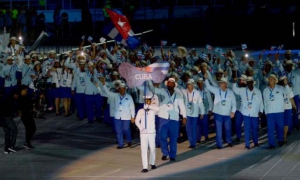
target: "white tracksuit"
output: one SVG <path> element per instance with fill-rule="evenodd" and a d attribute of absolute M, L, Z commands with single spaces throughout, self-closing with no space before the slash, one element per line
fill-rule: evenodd
<path fill-rule="evenodd" d="M 155 158 L 156 154 L 155 143 L 156 130 L 155 129 L 155 115 L 158 110 L 159 112 L 159 107 L 155 105 L 148 105 L 144 104 L 144 108 L 139 110 L 136 117 L 135 122 L 140 131 L 140 135 L 141 153 L 142 159 L 143 169 L 148 169 L 148 160 L 147 156 L 148 150 L 148 146 L 150 149 L 150 156 L 149 160 L 151 165 L 155 165 Z M 148 111 L 146 110 L 149 109 Z M 146 117 L 145 115 L 146 112 Z"/>

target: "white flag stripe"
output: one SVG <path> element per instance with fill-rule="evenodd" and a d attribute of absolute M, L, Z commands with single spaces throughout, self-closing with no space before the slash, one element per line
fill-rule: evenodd
<path fill-rule="evenodd" d="M 118 30 L 114 27 L 110 32 L 110 33 L 107 35 L 113 39 L 115 39 L 115 37 L 119 34 Z"/>

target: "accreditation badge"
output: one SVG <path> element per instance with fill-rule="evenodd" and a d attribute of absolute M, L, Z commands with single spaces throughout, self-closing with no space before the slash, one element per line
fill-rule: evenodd
<path fill-rule="evenodd" d="M 284 100 L 285 104 L 289 104 L 288 98 L 284 98 Z"/>
<path fill-rule="evenodd" d="M 226 100 L 221 100 L 221 104 L 222 106 L 226 106 Z"/>
<path fill-rule="evenodd" d="M 192 108 L 193 103 L 189 102 L 187 106 L 187 108 L 191 110 Z"/>
<path fill-rule="evenodd" d="M 270 101 L 274 101 L 274 95 L 272 94 L 270 94 Z"/>
<path fill-rule="evenodd" d="M 248 108 L 251 109 L 252 107 L 252 102 L 248 102 Z"/>

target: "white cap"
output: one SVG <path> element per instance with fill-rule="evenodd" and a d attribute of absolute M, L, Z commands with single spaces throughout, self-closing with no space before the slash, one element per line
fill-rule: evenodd
<path fill-rule="evenodd" d="M 281 81 L 287 78 L 285 75 L 283 76 L 282 76 L 278 79 Z"/>
<path fill-rule="evenodd" d="M 35 61 L 34 63 L 34 67 L 35 66 L 39 64 L 41 64 L 40 61 Z"/>
<path fill-rule="evenodd" d="M 244 74 L 243 74 L 238 78 L 241 80 L 245 80 L 246 81 L 247 80 L 247 76 Z"/>
<path fill-rule="evenodd" d="M 5 59 L 7 60 L 11 59 L 12 61 L 13 57 L 11 56 L 9 56 Z"/>
<path fill-rule="evenodd" d="M 255 82 L 253 78 L 254 77 L 248 76 L 246 81 L 248 82 L 253 81 L 255 85 Z"/>
<path fill-rule="evenodd" d="M 223 77 L 217 82 L 222 83 L 223 82 L 227 83 L 228 82 L 227 78 Z"/>
<path fill-rule="evenodd" d="M 190 77 L 194 75 L 188 70 L 183 73 L 186 74 L 190 76 Z"/>
<path fill-rule="evenodd" d="M 94 63 L 90 61 L 88 64 L 89 68 L 90 67 L 94 65 Z"/>
<path fill-rule="evenodd" d="M 84 65 L 86 62 L 86 60 L 79 60 L 79 64 L 82 65 Z"/>
<path fill-rule="evenodd" d="M 29 55 L 26 55 L 25 57 L 25 61 L 27 59 L 31 59 Z"/>
<path fill-rule="evenodd" d="M 175 79 L 174 78 L 170 78 L 166 81 L 165 82 L 166 87 L 168 83 L 168 82 L 172 82 L 175 83 L 175 87 L 177 87 L 178 84 L 177 84 Z"/>
<path fill-rule="evenodd" d="M 10 41 L 15 40 L 13 41 L 17 41 L 17 38 L 14 36 L 10 38 Z"/>
<path fill-rule="evenodd" d="M 112 69 L 112 64 L 107 64 L 107 69 Z"/>
<path fill-rule="evenodd" d="M 189 79 L 187 82 L 187 84 L 194 84 L 195 83 L 194 79 Z"/>
<path fill-rule="evenodd" d="M 198 72 L 200 71 L 198 67 L 197 66 L 193 66 L 192 70 L 194 70 Z"/>
<path fill-rule="evenodd" d="M 112 75 L 114 75 L 118 76 L 120 74 L 116 71 L 114 71 L 113 70 Z"/>
<path fill-rule="evenodd" d="M 118 84 L 118 85 L 122 83 L 122 81 L 120 80 L 117 80 L 113 81 L 113 83 L 114 87 L 116 84 Z"/>
<path fill-rule="evenodd" d="M 51 50 L 47 53 L 50 54 L 55 54 L 57 53 L 53 50 Z"/>
<path fill-rule="evenodd" d="M 219 69 L 214 73 L 223 73 L 225 72 L 221 69 Z"/>
<path fill-rule="evenodd" d="M 175 76 L 173 77 L 179 78 L 178 74 L 176 72 L 172 72 L 170 75 L 171 76 Z"/>
<path fill-rule="evenodd" d="M 200 76 L 197 80 L 197 82 L 203 82 L 204 79 L 201 77 Z"/>
<path fill-rule="evenodd" d="M 126 86 L 126 84 L 124 83 L 120 83 L 119 86 L 119 88 L 125 88 Z"/>
<path fill-rule="evenodd" d="M 275 80 L 276 85 L 278 83 L 278 79 L 276 75 L 274 74 L 270 74 L 268 78 L 274 78 Z"/>
<path fill-rule="evenodd" d="M 265 65 L 268 64 L 272 66 L 273 66 L 273 65 L 272 61 L 268 60 L 265 62 Z"/>
<path fill-rule="evenodd" d="M 203 62 L 202 62 L 200 66 L 206 66 L 207 68 L 208 64 L 204 62 Z"/>
<path fill-rule="evenodd" d="M 142 97 L 145 99 L 152 99 L 154 95 L 151 91 L 145 91 L 147 92 L 144 94 L 147 94 Z"/>
<path fill-rule="evenodd" d="M 286 60 L 284 65 L 294 65 L 293 61 L 291 60 Z"/>
<path fill-rule="evenodd" d="M 120 51 L 126 53 L 127 55 L 127 53 L 126 49 L 122 48 L 121 50 L 120 48 Z"/>

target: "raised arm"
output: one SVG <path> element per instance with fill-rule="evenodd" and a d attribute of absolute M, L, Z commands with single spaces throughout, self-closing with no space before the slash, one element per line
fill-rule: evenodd
<path fill-rule="evenodd" d="M 76 69 L 76 63 L 72 62 L 71 61 L 71 57 L 69 56 L 66 60 L 64 64 L 65 66 L 71 69 L 75 69 L 74 70 Z"/>
<path fill-rule="evenodd" d="M 240 95 L 240 92 L 241 88 L 237 87 L 237 83 L 236 82 L 232 84 L 232 90 L 233 90 L 235 94 Z"/>
<path fill-rule="evenodd" d="M 218 90 L 218 88 L 211 86 L 208 80 L 209 79 L 205 79 L 205 85 L 206 87 L 211 93 L 216 94 Z"/>

